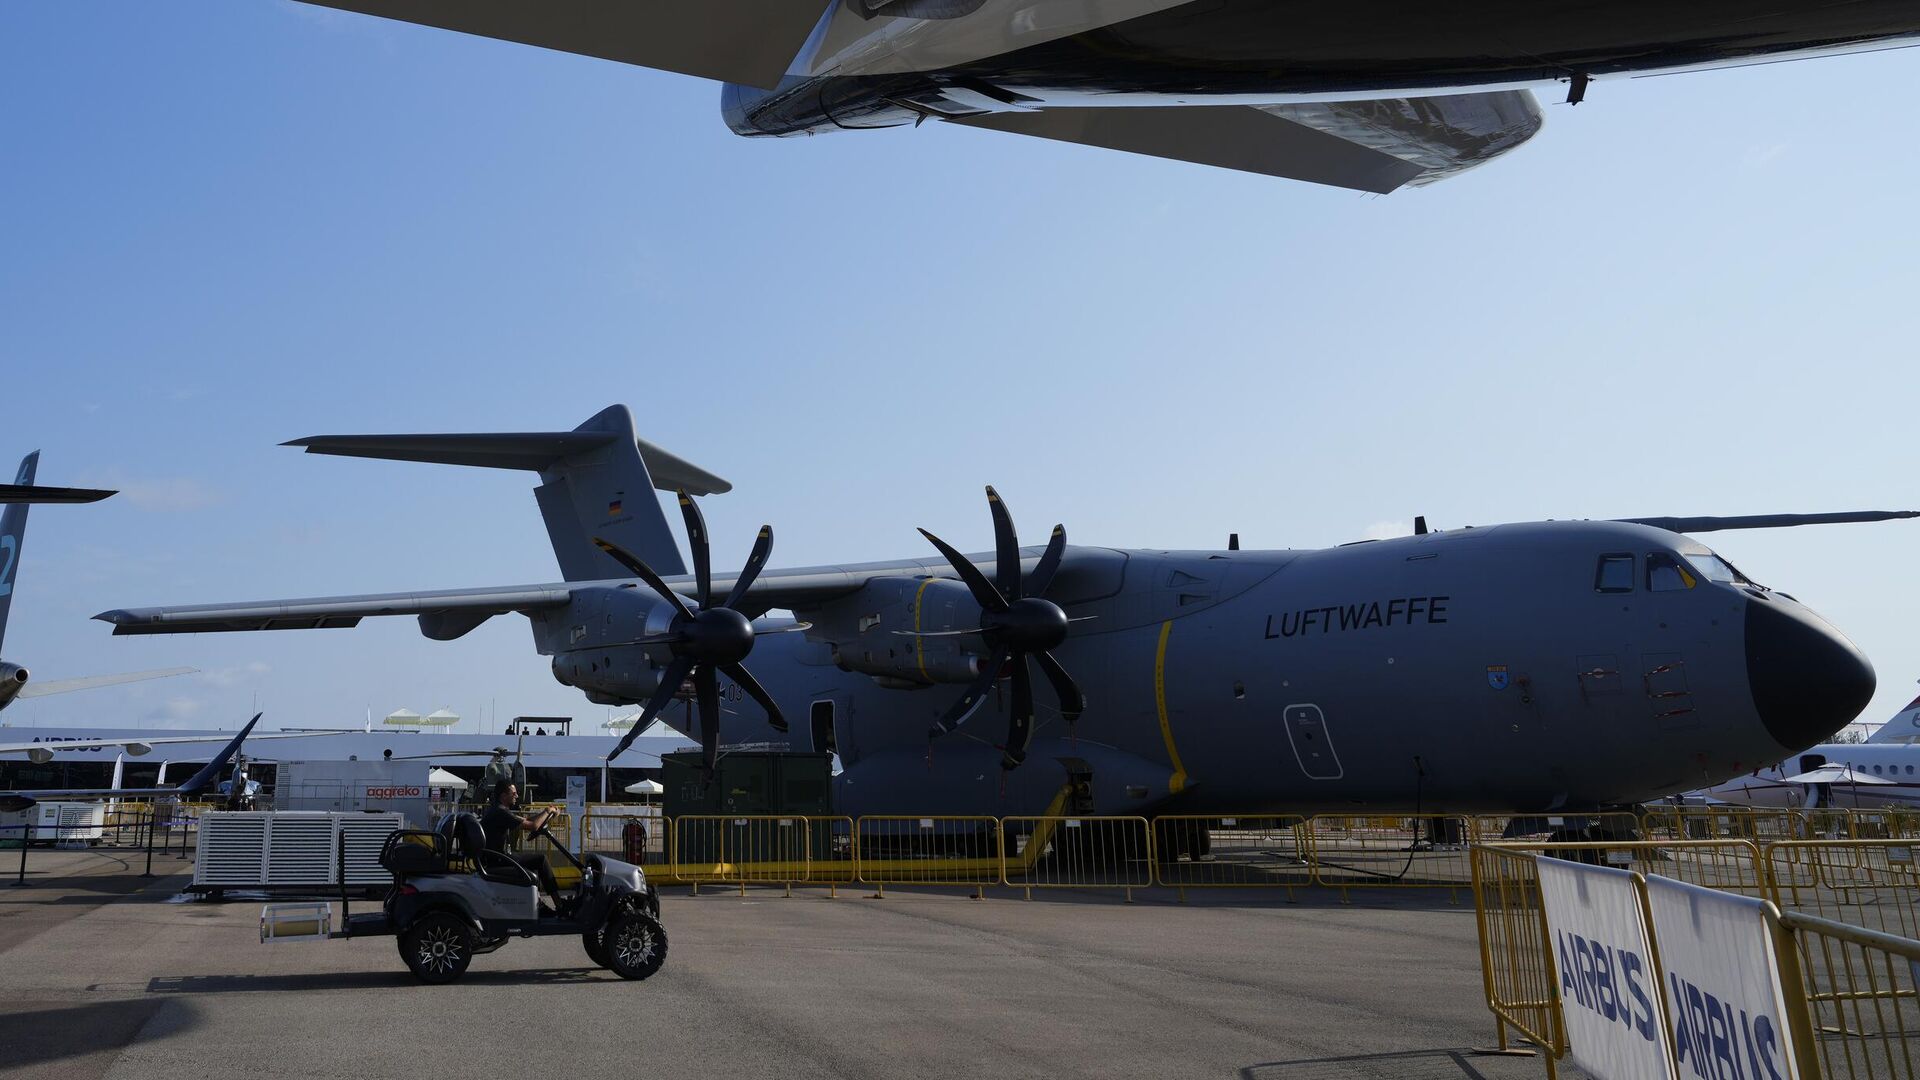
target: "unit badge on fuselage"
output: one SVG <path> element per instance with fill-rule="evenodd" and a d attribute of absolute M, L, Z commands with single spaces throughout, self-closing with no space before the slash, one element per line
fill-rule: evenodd
<path fill-rule="evenodd" d="M 1505 690 L 1509 684 L 1509 675 L 1507 665 L 1491 665 L 1486 668 L 1488 686 L 1494 690 Z"/>

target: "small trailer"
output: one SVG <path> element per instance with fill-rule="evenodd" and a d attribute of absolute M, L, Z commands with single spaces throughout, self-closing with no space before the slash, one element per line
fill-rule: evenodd
<path fill-rule="evenodd" d="M 269 904 L 263 908 L 260 927 L 261 942 L 393 937 L 405 965 L 424 983 L 451 983 L 463 975 L 474 956 L 497 950 L 511 938 L 578 934 L 589 959 L 630 981 L 648 978 L 664 965 L 668 944 L 660 916 L 659 898 L 641 867 L 592 854 L 582 862 L 545 828 L 533 835 L 547 840 L 578 872 L 577 885 L 561 890 L 550 873 L 538 874 L 510 856 L 488 850 L 477 817 L 462 813 L 448 819 L 440 831 L 402 830 L 387 837 L 377 859 L 394 883 L 377 911 L 354 913 L 342 881 L 338 926 L 330 903 Z"/>

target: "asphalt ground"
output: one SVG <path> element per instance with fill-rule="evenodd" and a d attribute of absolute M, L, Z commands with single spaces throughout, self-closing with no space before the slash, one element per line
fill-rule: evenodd
<path fill-rule="evenodd" d="M 143 880 L 139 856 L 34 850 L 29 888 L 0 888 L 0 1075 L 68 1078 L 521 1076 L 627 1072 L 702 1077 L 1240 1077 L 1246 1080 L 1517 1080 L 1545 1075 L 1540 1059 L 1474 1056 L 1469 1048 L 1493 1043 L 1493 1024 L 1483 1002 L 1472 903 L 1414 890 L 1361 895 L 1344 905 L 1333 891 L 1241 891 L 1143 892 L 1129 905 L 1116 893 L 990 891 L 981 901 L 960 890 L 888 889 L 884 900 L 860 889 L 822 890 L 666 891 L 663 914 L 672 947 L 662 972 L 635 984 L 592 966 L 575 938 L 517 940 L 477 960 L 458 985 L 422 987 L 403 968 L 391 939 L 260 945 L 257 902 L 174 902 L 185 876 Z"/>

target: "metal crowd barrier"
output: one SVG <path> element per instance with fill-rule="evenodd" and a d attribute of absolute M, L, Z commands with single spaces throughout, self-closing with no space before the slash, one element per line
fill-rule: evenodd
<path fill-rule="evenodd" d="M 1470 844 L 1474 836 L 1471 819 L 1455 815 L 1361 816 L 1317 815 L 1307 820 L 1306 831 L 1315 883 L 1340 890 L 1345 903 L 1349 890 L 1357 888 L 1447 888 L 1451 902 L 1457 903 L 1459 890 L 1471 890 Z"/>
<path fill-rule="evenodd" d="M 968 886 L 983 898 L 985 886 L 999 884 L 1004 877 L 1002 828 L 999 819 L 982 816 L 942 816 L 868 815 L 855 820 L 852 841 L 857 881 L 876 886 L 876 894 L 883 897 L 886 884 Z"/>
<path fill-rule="evenodd" d="M 696 886 L 709 883 L 737 885 L 743 896 L 749 883 L 784 885 L 790 895 L 793 883 L 810 881 L 811 850 L 809 820 L 803 816 L 683 815 L 673 821 L 671 874 L 676 881 Z"/>
<path fill-rule="evenodd" d="M 1841 1077 L 1886 1080 L 1919 1077 L 1914 1042 L 1920 1035 L 1920 998 L 1916 994 L 1916 972 L 1920 970 L 1920 941 L 1792 911 L 1781 914 L 1779 924 L 1790 940 L 1790 951 L 1797 959 L 1798 994 L 1788 985 L 1789 1006 L 1803 1005 L 1814 1037 L 1812 1041 L 1820 1076 L 1833 1080 Z"/>
<path fill-rule="evenodd" d="M 1525 1040 L 1546 1051 L 1547 1075 L 1550 1080 L 1558 1074 L 1554 1061 L 1567 1052 L 1567 1036 L 1548 950 L 1547 912 L 1540 899 L 1540 875 L 1532 853 L 1521 849 L 1475 845 L 1469 859 L 1473 875 L 1473 908 L 1480 935 L 1480 972 L 1501 1053 L 1518 1052 L 1509 1042 L 1506 1029 L 1511 1028 Z"/>
<path fill-rule="evenodd" d="M 1249 817 L 1219 817 L 1196 815 L 1167 815 L 1152 819 L 1155 884 L 1177 889 L 1183 902 L 1188 888 L 1285 888 L 1291 901 L 1294 889 L 1313 885 L 1313 866 L 1306 818 L 1299 815 L 1273 815 Z"/>
<path fill-rule="evenodd" d="M 1832 841 L 1790 841 L 1770 845 L 1767 854 L 1773 897 L 1780 908 L 1910 939 L 1920 938 L 1920 867 L 1916 867 L 1916 841 L 1904 839 Z"/>
<path fill-rule="evenodd" d="M 1147 818 L 1120 816 L 1036 816 L 1001 818 L 1000 831 L 1003 838 L 1003 883 L 1023 889 L 1028 900 L 1034 888 L 1120 888 L 1129 903 L 1134 890 L 1151 887 L 1155 880 L 1153 834 Z"/>

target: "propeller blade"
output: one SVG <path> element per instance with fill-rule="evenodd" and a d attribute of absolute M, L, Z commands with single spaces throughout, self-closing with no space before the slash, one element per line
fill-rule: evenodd
<path fill-rule="evenodd" d="M 997 612 L 1006 610 L 1008 605 L 1004 597 L 985 576 L 959 552 L 933 534 L 923 528 L 918 530 L 945 556 L 967 586 L 978 604 L 985 610 Z"/>
<path fill-rule="evenodd" d="M 995 652 L 974 682 L 967 690 L 932 727 L 929 732 L 929 737 L 936 737 L 950 732 L 966 721 L 979 707 L 1011 655 L 1010 651 L 1002 649 Z"/>
<path fill-rule="evenodd" d="M 890 633 L 898 636 L 902 636 L 931 638 L 964 636 L 981 634 L 978 628 L 970 629 L 928 632 L 903 630 L 895 630 Z"/>
<path fill-rule="evenodd" d="M 638 645 L 643 646 L 675 643 L 686 639 L 686 634 L 677 632 L 669 632 L 662 634 L 608 643 L 595 647 L 606 648 L 612 648 Z"/>
<path fill-rule="evenodd" d="M 986 489 L 995 532 L 997 586 L 1007 601 L 1017 600 L 1023 595 L 1019 571 L 1020 557 L 1016 531 L 1009 512 L 993 487 L 989 485 Z"/>
<path fill-rule="evenodd" d="M 1034 723 L 1031 676 L 1025 655 L 1017 655 L 1014 659 L 1011 709 L 1007 739 L 1003 749 L 1002 770 L 1010 770 L 1019 766 L 1025 759 L 1032 735 Z"/>
<path fill-rule="evenodd" d="M 690 549 L 694 560 L 698 599 L 701 609 L 712 607 L 710 548 L 704 518 L 694 501 L 684 490 L 676 493 L 688 532 Z"/>
<path fill-rule="evenodd" d="M 812 628 L 814 624 L 808 621 L 798 621 L 793 624 L 773 627 L 755 628 L 754 633 L 756 637 L 766 635 L 806 631 Z"/>
<path fill-rule="evenodd" d="M 675 659 L 662 673 L 658 687 L 630 728 L 606 759 L 609 764 L 630 747 L 633 742 L 658 714 L 670 704 L 692 667 L 692 660 Z"/>
<path fill-rule="evenodd" d="M 670 602 L 679 613 L 690 619 L 693 615 L 684 598 L 670 589 L 660 577 L 640 559 L 621 548 L 599 537 L 594 537 L 594 544 L 632 572 L 664 599 Z"/>
<path fill-rule="evenodd" d="M 1051 684 L 1059 699 L 1062 715 L 1068 724 L 1074 723 L 1085 710 L 1085 699 L 1075 681 L 1059 662 L 1048 652 L 1032 653 L 1032 659 L 1038 664 L 1043 674 Z"/>
<path fill-rule="evenodd" d="M 789 725 L 772 697 L 742 665 L 736 663 L 722 666 L 721 671 L 737 684 L 748 695 L 761 705 L 767 714 L 769 723 L 776 731 L 784 733 L 789 730 Z"/>
<path fill-rule="evenodd" d="M 1055 525 L 1047 546 L 1034 570 L 1027 578 L 1025 595 L 1040 596 L 1046 592 L 1060 564 L 1066 543 L 1064 525 Z"/>
<path fill-rule="evenodd" d="M 719 740 L 720 708 L 717 682 L 714 667 L 704 666 L 696 669 L 695 676 L 699 709 L 704 768 L 710 778 L 717 764 Z"/>
<path fill-rule="evenodd" d="M 758 535 L 741 574 L 737 578 L 724 606 L 737 609 L 768 560 L 773 546 L 773 535 L 770 525 L 763 525 Z"/>

